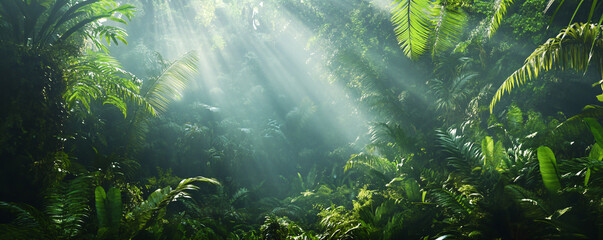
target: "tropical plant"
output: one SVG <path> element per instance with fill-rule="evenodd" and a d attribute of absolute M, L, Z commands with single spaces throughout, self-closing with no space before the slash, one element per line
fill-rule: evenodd
<path fill-rule="evenodd" d="M 416 1 L 406 0 L 395 0 L 393 3 L 392 16 L 391 20 L 395 27 L 394 31 L 401 46 L 406 56 L 412 59 L 416 59 L 431 49 L 432 54 L 439 53 L 452 47 L 461 34 L 466 18 L 464 11 L 461 8 L 462 2 L 445 2 L 425 0 Z"/>
<path fill-rule="evenodd" d="M 0 224 L 0 238 L 7 239 L 80 239 L 85 235 L 86 223 L 89 222 L 89 208 L 88 204 L 89 198 L 92 192 L 92 177 L 83 175 L 68 182 L 59 183 L 53 186 L 46 195 L 46 204 L 45 211 L 41 211 L 32 206 L 22 203 L 14 203 L 0 202 L 0 209 L 13 213 L 17 216 L 11 224 Z"/>
<path fill-rule="evenodd" d="M 196 56 L 196 52 L 192 51 L 185 54 L 178 59 L 167 66 L 159 76 L 153 77 L 145 80 L 139 90 L 138 95 L 142 99 L 141 104 L 136 106 L 132 111 L 128 126 L 126 130 L 126 138 L 130 144 L 140 143 L 143 139 L 145 135 L 147 124 L 149 120 L 149 116 L 156 116 L 166 112 L 169 104 L 181 98 L 184 90 L 188 84 L 193 78 L 197 72 L 198 57 Z"/>
<path fill-rule="evenodd" d="M 591 63 L 598 69 L 601 76 L 603 78 L 603 46 L 603 41 L 602 34 L 603 28 L 600 24 L 584 23 L 574 23 L 561 31 L 556 37 L 548 39 L 545 43 L 539 46 L 525 61 L 524 65 L 508 77 L 497 90 L 490 104 L 490 112 L 492 112 L 495 105 L 501 99 L 505 92 L 510 93 L 514 87 L 522 85 L 527 81 L 537 78 L 540 72 L 544 72 L 555 69 L 572 69 L 578 71 L 586 72 Z"/>
<path fill-rule="evenodd" d="M 116 237 L 119 232 L 119 227 L 121 222 L 122 210 L 122 203 L 121 194 L 118 188 L 112 187 L 106 193 L 103 187 L 99 186 L 95 190 L 95 203 L 97 216 L 99 225 L 97 234 L 101 239 L 105 239 L 112 238 Z"/>
<path fill-rule="evenodd" d="M 129 20 L 134 16 L 134 7 L 130 5 L 119 5 L 113 0 L 83 0 L 79 1 L 61 0 L 35 0 L 31 1 L 19 0 L 10 0 L 0 2 L 0 21 L 6 24 L 0 24 L 3 39 L 7 40 L 36 49 L 54 45 L 59 45 L 75 34 L 79 33 L 94 41 L 98 47 L 104 47 L 97 38 L 104 38 L 109 44 L 112 40 L 116 45 L 118 40 L 126 44 L 126 35 L 125 31 L 119 27 L 102 25 L 100 20 L 110 20 L 120 23 L 127 24 L 125 17 Z"/>
<path fill-rule="evenodd" d="M 101 53 L 96 53 L 89 51 L 86 55 L 79 57 L 73 59 L 66 76 L 67 82 L 67 90 L 64 96 L 68 109 L 77 110 L 76 112 L 91 114 L 91 110 L 93 103 L 98 102 L 104 104 L 111 104 L 119 109 L 125 118 L 128 112 L 127 107 L 127 103 L 143 106 L 144 109 L 151 109 L 149 103 L 142 98 L 139 93 L 140 82 L 130 73 L 121 69 L 121 67 L 117 60 L 108 55 Z"/>
<path fill-rule="evenodd" d="M 469 73 L 465 74 L 462 74 L 457 77 L 453 77 L 452 79 L 433 79 L 430 83 L 430 92 L 434 94 L 436 99 L 435 104 L 437 111 L 444 111 L 445 120 L 451 120 L 455 113 L 458 114 L 460 110 L 463 110 L 469 96 L 469 90 L 467 86 L 473 79 L 477 77 L 477 73 Z"/>
<path fill-rule="evenodd" d="M 170 186 L 157 190 L 150 194 L 148 198 L 137 206 L 130 210 L 126 211 L 122 211 L 122 205 L 121 194 L 118 188 L 111 187 L 107 193 L 101 186 L 96 188 L 95 193 L 97 215 L 99 223 L 98 237 L 104 239 L 113 239 L 117 238 L 124 239 L 130 239 L 147 231 L 152 231 L 150 228 L 156 224 L 162 225 L 158 220 L 164 217 L 167 206 L 175 201 L 192 197 L 187 191 L 200 189 L 192 183 L 199 182 L 205 182 L 213 184 L 220 185 L 218 181 L 214 179 L 201 177 L 183 179 L 174 189 Z"/>
<path fill-rule="evenodd" d="M 441 1 L 421 0 L 417 1 L 405 0 L 394 0 L 393 4 L 391 20 L 395 28 L 394 30 L 398 41 L 406 56 L 414 60 L 418 58 L 429 50 L 433 56 L 443 52 L 454 46 L 462 34 L 467 18 L 466 12 L 462 9 L 467 3 L 466 1 Z M 511 4 L 513 0 L 496 0 L 492 6 L 493 11 L 489 17 L 485 19 L 482 27 L 486 36 L 490 38 L 498 28 L 508 8 Z"/>

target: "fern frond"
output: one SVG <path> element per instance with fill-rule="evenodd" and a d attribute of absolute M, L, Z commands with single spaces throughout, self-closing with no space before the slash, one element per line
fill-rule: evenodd
<path fill-rule="evenodd" d="M 533 193 L 517 185 L 505 185 L 504 190 L 505 194 L 508 196 L 517 204 L 522 208 L 524 214 L 528 216 L 533 219 L 543 219 L 550 215 L 550 211 L 548 207 L 543 203 L 545 202 L 537 198 L 535 193 Z"/>
<path fill-rule="evenodd" d="M 575 23 L 560 32 L 556 37 L 548 39 L 545 43 L 539 46 L 525 61 L 524 65 L 505 80 L 496 92 L 490 104 L 490 112 L 492 113 L 494 106 L 501 99 L 505 92 L 510 93 L 512 89 L 523 84 L 527 81 L 537 78 L 540 73 L 559 68 L 563 70 L 566 69 L 573 69 L 577 71 L 586 71 L 591 62 L 598 68 L 603 79 L 603 41 L 602 35 L 603 29 L 601 25 L 595 24 Z"/>
<path fill-rule="evenodd" d="M 370 139 L 371 143 L 377 145 L 386 144 L 392 142 L 392 141 L 399 150 L 401 154 L 402 153 L 411 148 L 416 141 L 416 140 L 409 136 L 400 124 L 394 123 L 374 123 L 369 127 L 369 131 Z"/>
<path fill-rule="evenodd" d="M 61 183 L 53 187 L 46 198 L 48 202 L 46 208 L 46 213 L 54 223 L 62 232 L 62 236 L 69 238 L 74 238 L 78 236 L 82 230 L 86 219 L 89 215 L 89 208 L 88 206 L 89 198 L 92 194 L 92 178 L 89 176 L 80 176 L 67 183 Z"/>

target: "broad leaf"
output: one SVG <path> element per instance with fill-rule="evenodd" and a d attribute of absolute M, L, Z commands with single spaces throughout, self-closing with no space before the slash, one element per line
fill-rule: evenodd
<path fill-rule="evenodd" d="M 554 154 L 551 149 L 545 146 L 542 146 L 537 149 L 537 157 L 538 157 L 541 176 L 546 189 L 553 193 L 555 193 L 561 189 L 561 187 L 557 165 L 556 160 Z"/>

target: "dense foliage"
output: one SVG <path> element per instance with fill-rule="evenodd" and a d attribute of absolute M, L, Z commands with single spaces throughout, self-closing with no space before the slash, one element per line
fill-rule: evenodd
<path fill-rule="evenodd" d="M 603 239 L 603 93 L 603 26 L 603 7 L 599 1 L 491 0 L 393 0 L 278 0 L 1 0 L 0 11 L 0 239 L 526 239 Z"/>

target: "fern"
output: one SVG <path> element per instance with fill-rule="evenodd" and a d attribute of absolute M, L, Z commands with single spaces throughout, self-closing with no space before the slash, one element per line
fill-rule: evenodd
<path fill-rule="evenodd" d="M 505 185 L 504 190 L 505 194 L 510 197 L 513 201 L 521 207 L 523 214 L 532 219 L 543 219 L 550 215 L 550 211 L 548 206 L 544 205 L 544 201 L 537 198 L 536 194 L 525 189 L 520 186 L 516 185 Z"/>
<path fill-rule="evenodd" d="M 89 198 L 92 193 L 92 178 L 89 176 L 81 176 L 67 183 L 60 183 L 52 188 L 46 198 L 48 202 L 45 211 L 52 221 L 62 232 L 62 236 L 69 239 L 79 237 L 89 214 L 90 210 L 88 206 Z"/>
<path fill-rule="evenodd" d="M 2 18 L 10 27 L 6 28 L 12 41 L 37 48 L 60 44 L 68 39 L 76 33 L 82 32 L 86 35 L 112 39 L 116 42 L 119 40 L 125 43 L 125 32 L 121 31 L 97 31 L 96 35 L 91 34 L 97 28 L 103 25 L 95 24 L 100 20 L 108 20 L 120 23 L 127 24 L 126 19 L 130 20 L 134 15 L 134 7 L 131 5 L 119 5 L 113 0 L 88 0 L 75 2 L 66 0 L 46 1 L 37 0 L 31 1 L 16 0 L 12 1 L 0 1 L 0 15 L 7 16 Z"/>
<path fill-rule="evenodd" d="M 72 59 L 69 73 L 67 76 L 67 92 L 63 95 L 69 109 L 81 109 L 85 112 L 89 113 L 94 102 L 113 105 L 119 109 L 126 118 L 127 116 L 127 103 L 135 104 L 141 106 L 149 113 L 153 110 L 150 106 L 139 94 L 139 88 L 136 77 L 120 68 L 122 67 L 117 60 L 105 54 L 92 52 L 88 52 L 84 56 Z"/>
<path fill-rule="evenodd" d="M 566 120 L 557 126 L 554 131 L 560 133 L 564 133 L 573 134 L 574 136 L 578 136 L 588 131 L 588 126 L 584 122 L 584 118 L 590 118 L 599 119 L 603 118 L 603 106 L 593 105 L 588 105 L 583 108 L 581 113 L 571 117 Z"/>
<path fill-rule="evenodd" d="M 88 199 L 91 194 L 91 177 L 87 176 L 81 176 L 71 181 L 58 184 L 49 190 L 46 197 L 47 204 L 44 212 L 24 203 L 14 203 L 0 202 L 0 210 L 4 210 L 15 214 L 16 218 L 9 224 L 0 224 L 0 239 L 75 239 L 82 236 L 85 222 L 89 212 L 88 203 Z"/>
<path fill-rule="evenodd" d="M 325 209 L 318 214 L 319 217 L 321 217 L 320 226 L 324 229 L 323 233 L 319 235 L 319 239 L 368 239 L 366 231 L 361 227 L 362 225 L 359 221 L 352 216 L 351 213 L 347 212 L 343 206 L 336 207 L 332 206 L 326 209 Z"/>
<path fill-rule="evenodd" d="M 377 177 L 377 179 L 382 181 L 383 185 L 392 178 L 396 172 L 396 163 L 390 161 L 385 158 L 362 152 L 358 154 L 353 154 L 346 164 L 344 168 L 344 172 L 349 172 L 347 171 L 354 169 L 366 173 L 367 176 L 372 177 Z"/>

